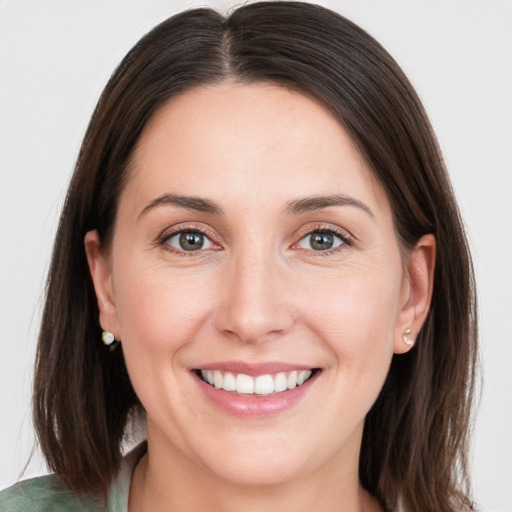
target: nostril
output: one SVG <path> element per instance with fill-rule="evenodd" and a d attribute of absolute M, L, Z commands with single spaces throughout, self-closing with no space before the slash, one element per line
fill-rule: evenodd
<path fill-rule="evenodd" d="M 270 307 L 267 311 L 257 312 L 248 308 L 245 309 L 238 305 L 220 312 L 217 316 L 215 323 L 217 329 L 230 337 L 235 337 L 244 342 L 249 343 L 255 343 L 272 339 L 289 331 L 294 321 L 293 316 L 285 308 L 278 305 Z"/>
<path fill-rule="evenodd" d="M 215 314 L 215 325 L 216 329 L 231 337 L 236 337 L 244 342 L 253 343 L 267 339 L 287 332 L 294 323 L 293 309 L 286 296 L 282 291 L 283 287 L 278 276 L 270 269 L 276 264 L 263 257 L 249 262 L 245 259 L 242 263 L 234 261 L 234 268 L 223 284 L 220 294 L 217 310 Z"/>

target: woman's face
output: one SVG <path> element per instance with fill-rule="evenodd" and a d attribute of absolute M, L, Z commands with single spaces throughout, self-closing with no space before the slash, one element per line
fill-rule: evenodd
<path fill-rule="evenodd" d="M 356 468 L 364 418 L 380 392 L 394 351 L 405 351 L 401 335 L 412 318 L 408 310 L 410 288 L 398 247 L 389 201 L 345 130 L 325 108 L 305 95 L 268 84 L 243 85 L 226 82 L 219 85 L 197 88 L 172 99 L 155 114 L 143 132 L 134 153 L 130 178 L 122 193 L 110 253 L 96 256 L 95 284 L 98 293 L 102 326 L 120 338 L 132 384 L 148 415 L 150 458 L 168 457 L 184 468 L 194 468 L 239 483 L 272 483 L 323 470 Z"/>

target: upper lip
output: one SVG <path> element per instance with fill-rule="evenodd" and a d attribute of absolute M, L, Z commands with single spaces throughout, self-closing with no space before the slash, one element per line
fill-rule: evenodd
<path fill-rule="evenodd" d="M 306 365 L 297 363 L 279 362 L 275 361 L 267 362 L 252 363 L 241 361 L 219 361 L 217 362 L 209 363 L 193 368 L 193 370 L 218 370 L 224 372 L 230 372 L 236 374 L 245 374 L 251 376 L 257 376 L 267 374 L 271 374 L 283 372 L 289 372 L 295 370 L 311 370 L 315 368 L 310 365 Z"/>

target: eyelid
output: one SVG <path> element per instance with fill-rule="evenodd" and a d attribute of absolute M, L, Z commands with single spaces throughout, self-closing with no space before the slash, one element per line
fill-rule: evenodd
<path fill-rule="evenodd" d="M 181 255 L 192 256 L 209 251 L 223 249 L 222 245 L 218 240 L 219 237 L 217 233 L 206 225 L 199 223 L 179 223 L 163 230 L 155 241 L 155 245 L 164 247 L 171 252 Z M 316 223 L 303 226 L 296 231 L 294 236 L 295 242 L 289 247 L 292 249 L 299 249 L 319 255 L 327 255 L 341 250 L 346 246 L 352 246 L 356 242 L 355 237 L 346 230 L 338 226 L 327 223 Z M 182 232 L 194 232 L 199 233 L 208 238 L 216 247 L 194 251 L 185 251 L 174 247 L 166 243 L 170 238 Z M 343 242 L 340 246 L 322 251 L 317 251 L 305 249 L 296 246 L 304 238 L 316 232 L 326 232 L 331 233 L 340 238 Z"/>
<path fill-rule="evenodd" d="M 213 249 L 215 248 L 215 243 L 206 235 L 196 230 L 182 230 L 168 236 L 165 240 L 165 244 L 167 244 L 174 249 L 181 252 L 183 249 L 178 245 L 181 245 L 181 236 L 185 233 L 195 235 L 193 236 L 199 235 L 203 242 L 203 246 L 195 250 L 185 251 L 186 253 L 203 251 Z"/>
<path fill-rule="evenodd" d="M 308 225 L 299 229 L 296 233 L 296 240 L 291 247 L 293 249 L 297 248 L 298 243 L 308 236 L 316 232 L 324 232 L 331 233 L 340 238 L 344 243 L 335 248 L 322 251 L 317 251 L 309 250 L 313 253 L 326 255 L 339 250 L 343 248 L 343 246 L 352 246 L 355 242 L 355 237 L 350 234 L 347 230 L 335 225 L 322 223 L 317 223 L 319 224 Z M 300 248 L 301 249 L 307 251 L 309 249 L 304 249 Z"/>
<path fill-rule="evenodd" d="M 221 244 L 217 241 L 218 235 L 210 228 L 208 226 L 195 223 L 180 223 L 169 227 L 162 231 L 155 241 L 155 245 L 160 246 L 165 246 L 165 248 L 171 252 L 182 255 L 191 256 L 213 250 L 218 250 L 222 248 Z M 196 251 L 189 251 L 181 250 L 167 243 L 169 239 L 183 232 L 193 232 L 201 234 L 207 238 L 210 242 L 216 246 L 215 248 L 200 249 Z"/>

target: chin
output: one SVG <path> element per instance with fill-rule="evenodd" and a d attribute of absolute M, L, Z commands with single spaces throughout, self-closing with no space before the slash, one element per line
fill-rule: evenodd
<path fill-rule="evenodd" d="M 238 461 L 234 464 L 227 464 L 223 463 L 221 468 L 216 467 L 215 471 L 222 480 L 230 482 L 235 485 L 249 487 L 273 486 L 274 485 L 282 484 L 293 479 L 297 474 L 296 470 L 297 466 L 290 462 L 285 462 L 282 457 L 280 460 L 254 461 Z"/>
<path fill-rule="evenodd" d="M 284 440 L 280 436 L 264 439 L 251 436 L 243 439 L 231 439 L 228 445 L 217 445 L 215 451 L 206 452 L 202 450 L 201 464 L 223 481 L 228 481 L 235 485 L 248 486 L 271 486 L 289 481 L 298 475 L 302 468 L 307 467 L 309 459 L 296 443 Z"/>

